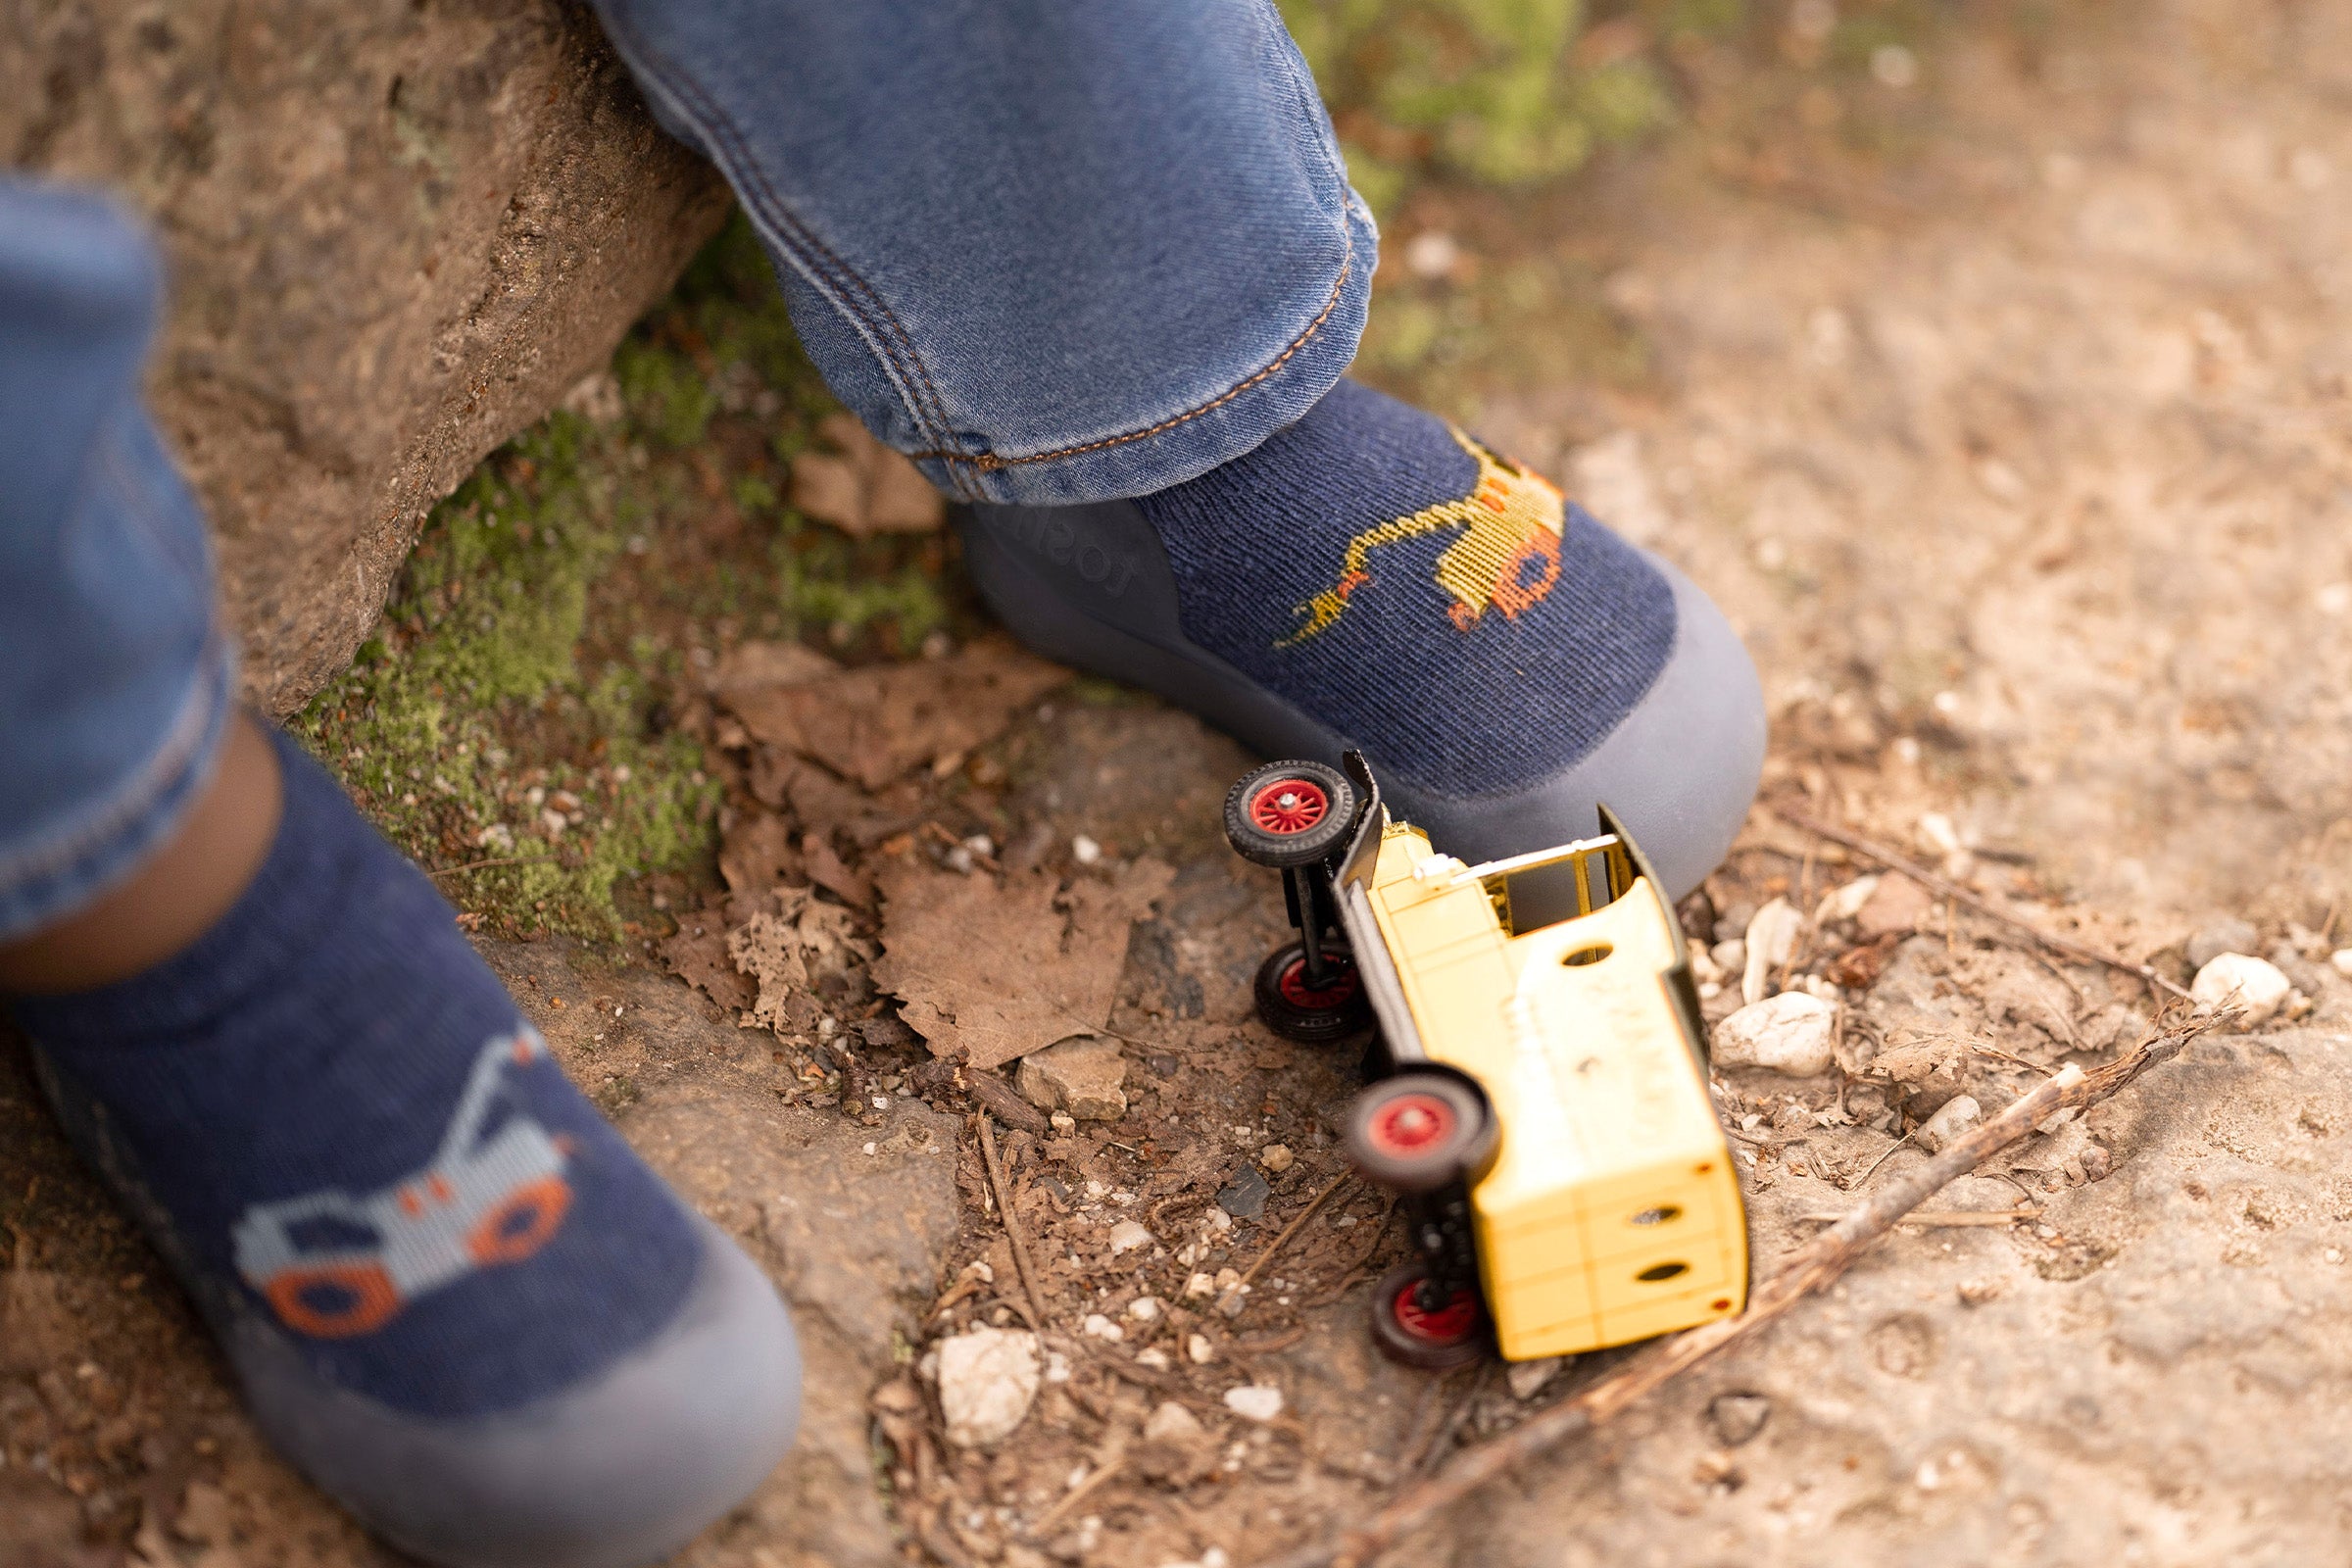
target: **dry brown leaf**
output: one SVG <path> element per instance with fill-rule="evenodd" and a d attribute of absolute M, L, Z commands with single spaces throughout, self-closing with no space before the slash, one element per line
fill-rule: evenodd
<path fill-rule="evenodd" d="M 813 832 L 804 836 L 801 847 L 804 863 L 811 880 L 817 885 L 834 893 L 850 904 L 861 907 L 870 907 L 875 897 L 871 879 L 846 865 L 823 837 Z"/>
<path fill-rule="evenodd" d="M 732 894 L 757 895 L 767 892 L 790 871 L 798 868 L 799 857 L 786 824 L 780 818 L 761 810 L 741 813 L 725 833 L 719 858 L 720 872 Z"/>
<path fill-rule="evenodd" d="M 948 659 L 860 668 L 803 683 L 736 688 L 719 695 L 758 741 L 808 757 L 869 789 L 879 789 L 916 766 L 963 755 L 1002 732 L 1016 713 L 1070 677 L 1068 671 L 994 639 L 975 643 Z"/>
<path fill-rule="evenodd" d="M 836 451 L 806 453 L 793 461 L 790 500 L 799 511 L 859 538 L 885 532 L 930 532 L 942 526 L 945 511 L 943 498 L 908 459 L 878 442 L 855 416 L 844 413 L 829 416 L 818 424 L 818 435 Z"/>
<path fill-rule="evenodd" d="M 753 1025 L 787 1031 L 797 1026 L 790 1009 L 791 999 L 810 995 L 824 976 L 840 973 L 873 956 L 873 945 L 858 933 L 855 916 L 847 908 L 816 899 L 809 888 L 778 888 L 779 912 L 760 911 L 728 933 L 725 945 L 738 969 L 756 983 L 759 992 L 744 1021 Z"/>
<path fill-rule="evenodd" d="M 1034 871 L 1009 875 L 1001 883 L 985 875 L 964 876 L 906 859 L 886 866 L 877 880 L 886 903 L 883 956 L 872 969 L 875 982 L 903 999 L 902 1018 L 924 1037 L 935 1055 L 964 1051 L 972 1068 L 990 1068 L 1063 1038 L 1106 1025 L 1124 965 L 1133 922 L 1148 913 L 1173 878 L 1171 868 L 1149 858 L 1132 863 L 1113 880 L 1081 879 L 1063 893 L 1052 877 Z"/>
<path fill-rule="evenodd" d="M 735 966 L 717 911 L 713 910 L 701 917 L 688 916 L 678 933 L 660 946 L 660 955 L 672 972 L 732 1013 L 751 1007 L 756 998 L 756 987 Z"/>
<path fill-rule="evenodd" d="M 863 849 L 915 825 L 922 817 L 923 792 L 911 779 L 870 794 L 844 783 L 821 766 L 786 757 L 777 788 L 803 829 L 827 837 L 839 829 Z M 784 755 L 765 748 L 760 757 Z"/>
<path fill-rule="evenodd" d="M 797 642 L 757 640 L 740 643 L 721 658 L 707 679 L 707 689 L 714 693 L 747 687 L 795 685 L 836 674 L 842 667 L 831 659 Z"/>

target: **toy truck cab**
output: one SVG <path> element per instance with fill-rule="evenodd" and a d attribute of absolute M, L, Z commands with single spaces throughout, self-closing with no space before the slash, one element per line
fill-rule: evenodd
<path fill-rule="evenodd" d="M 1490 1335 L 1506 1359 L 1530 1359 L 1618 1345 L 1736 1313 L 1744 1305 L 1748 1268 L 1744 1204 L 1706 1083 L 1703 1033 L 1678 923 L 1625 826 L 1603 807 L 1596 837 L 1476 866 L 1440 853 L 1417 826 L 1389 820 L 1370 770 L 1351 753 L 1346 774 L 1313 763 L 1279 762 L 1244 778 L 1228 801 L 1228 835 L 1245 857 L 1283 868 L 1299 939 L 1269 957 L 1257 991 L 1268 1024 L 1298 1039 L 1329 1039 L 1376 1020 L 1386 1072 L 1350 1107 L 1347 1139 L 1359 1169 L 1406 1195 L 1420 1260 L 1384 1280 L 1373 1301 L 1375 1337 L 1389 1352 L 1418 1365 L 1451 1365 L 1483 1353 Z M 1336 831 L 1282 833 L 1285 796 L 1314 811 Z"/>

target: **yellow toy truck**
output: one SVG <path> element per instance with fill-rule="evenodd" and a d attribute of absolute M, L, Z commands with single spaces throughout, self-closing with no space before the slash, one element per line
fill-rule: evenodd
<path fill-rule="evenodd" d="M 1679 1330 L 1742 1310 L 1749 1275 L 1745 1207 L 1709 1092 L 1704 1031 L 1679 924 L 1630 834 L 1603 805 L 1596 837 L 1475 866 L 1437 852 L 1420 828 L 1389 818 L 1370 768 L 1351 751 L 1342 770 L 1300 760 L 1270 763 L 1241 778 L 1224 805 L 1227 839 L 1244 859 L 1282 870 L 1296 939 L 1268 956 L 1256 979 L 1258 1011 L 1276 1032 L 1306 1043 L 1337 1043 L 1377 1024 L 1376 1077 L 1346 1116 L 1346 1145 L 1362 1173 L 1403 1195 L 1418 1257 L 1383 1279 L 1372 1298 L 1372 1335 L 1392 1358 L 1430 1369 L 1465 1364 L 1495 1348 L 1510 1361 L 1575 1353 Z"/>

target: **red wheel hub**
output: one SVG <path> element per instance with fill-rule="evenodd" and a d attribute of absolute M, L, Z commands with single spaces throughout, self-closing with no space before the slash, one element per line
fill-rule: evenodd
<path fill-rule="evenodd" d="M 1306 832 L 1323 820 L 1331 808 L 1328 795 L 1321 786 L 1305 778 L 1288 777 L 1268 781 L 1253 794 L 1249 805 L 1250 819 L 1257 828 L 1271 834 L 1290 836 Z"/>
<path fill-rule="evenodd" d="M 1305 961 L 1303 956 L 1293 959 L 1280 975 L 1276 986 L 1285 1001 L 1302 1008 L 1325 1009 L 1343 1006 L 1356 996 L 1358 982 L 1354 970 L 1335 956 L 1326 954 L 1326 964 L 1332 971 L 1323 987 L 1310 987 L 1305 980 Z"/>
<path fill-rule="evenodd" d="M 1446 1142 L 1453 1134 L 1458 1118 L 1453 1106 L 1435 1095 L 1417 1092 L 1400 1095 L 1380 1105 L 1370 1119 L 1367 1131 L 1372 1142 L 1383 1152 L 1403 1159 L 1423 1154 Z"/>
<path fill-rule="evenodd" d="M 1422 1278 L 1404 1280 L 1390 1306 L 1397 1327 L 1412 1338 L 1436 1344 L 1458 1344 L 1476 1333 L 1480 1320 L 1480 1309 L 1476 1292 L 1459 1286 L 1435 1309 L 1421 1305 Z"/>

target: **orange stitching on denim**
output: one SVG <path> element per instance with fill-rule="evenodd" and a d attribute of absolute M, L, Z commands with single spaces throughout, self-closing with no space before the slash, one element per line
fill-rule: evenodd
<path fill-rule="evenodd" d="M 1150 437 L 1216 410 L 1275 373 L 1321 330 L 1340 304 L 1352 269 L 1353 234 L 1349 231 L 1344 261 L 1329 300 L 1315 318 L 1267 366 L 1212 400 L 1144 429 L 1066 448 L 1016 458 L 1004 458 L 991 453 L 976 457 L 942 451 L 927 451 L 907 455 L 916 461 L 931 460 L 953 465 L 969 465 L 985 474 L 1015 466 L 1073 457 Z"/>

